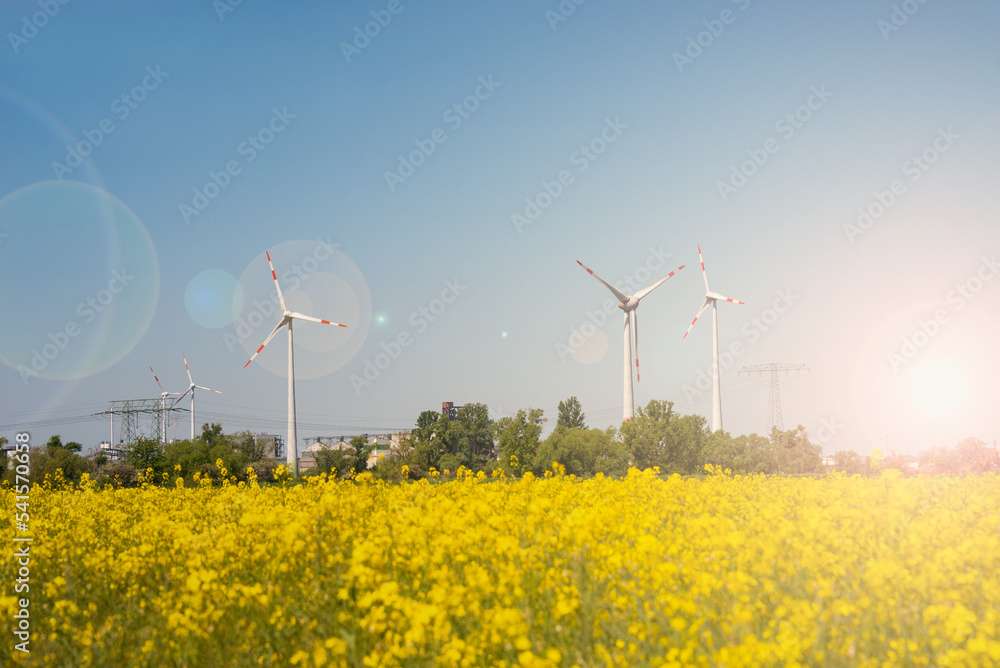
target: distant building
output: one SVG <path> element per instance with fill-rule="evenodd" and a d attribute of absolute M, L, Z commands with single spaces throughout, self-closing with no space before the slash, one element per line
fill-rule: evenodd
<path fill-rule="evenodd" d="M 264 457 L 277 460 L 286 460 L 286 455 L 282 436 L 275 434 L 256 434 L 253 436 L 255 445 L 259 445 L 263 444 L 265 448 Z"/>
<path fill-rule="evenodd" d="M 104 455 L 110 463 L 124 461 L 127 454 L 127 450 L 123 443 L 119 443 L 116 448 L 108 441 L 102 441 L 99 445 L 98 452 L 98 456 Z"/>

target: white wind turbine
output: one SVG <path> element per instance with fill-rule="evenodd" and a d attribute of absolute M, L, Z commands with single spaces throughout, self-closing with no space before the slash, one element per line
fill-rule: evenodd
<path fill-rule="evenodd" d="M 634 414 L 634 407 L 631 365 L 631 352 L 632 338 L 634 335 L 635 351 L 636 380 L 639 381 L 638 338 L 637 327 L 637 310 L 640 300 L 669 278 L 685 267 L 684 265 L 650 285 L 638 291 L 632 296 L 627 295 L 603 279 L 578 260 L 578 264 L 610 290 L 619 299 L 619 307 L 624 313 L 624 375 L 623 422 L 631 419 Z"/>
<path fill-rule="evenodd" d="M 700 247 L 699 244 L 698 249 L 706 292 L 705 301 L 698 312 L 682 338 L 686 337 L 700 316 L 708 306 L 712 305 L 713 327 L 713 360 L 712 364 L 713 374 L 713 402 L 712 431 L 714 432 L 722 429 L 721 395 L 720 380 L 719 351 L 717 313 L 717 301 L 721 300 L 738 304 L 744 304 L 744 302 L 723 296 L 710 290 Z"/>
<path fill-rule="evenodd" d="M 156 381 L 161 390 L 161 418 L 162 442 L 166 444 L 167 432 L 167 414 L 165 404 L 166 397 L 171 396 L 182 396 L 182 393 L 168 392 L 164 389 L 158 378 L 152 368 L 150 366 L 150 370 L 153 374 Z"/>
<path fill-rule="evenodd" d="M 172 406 L 180 402 L 183 397 L 189 393 L 191 394 L 190 415 L 191 413 L 191 440 L 195 439 L 195 389 L 200 389 L 221 394 L 225 394 L 223 392 L 205 387 L 196 385 L 191 376 L 186 356 L 182 353 L 188 378 L 190 383 L 189 388 L 183 392 Z"/>
<path fill-rule="evenodd" d="M 288 469 L 293 476 L 297 474 L 298 461 L 297 452 L 293 352 L 293 337 L 292 320 L 297 319 L 304 320 L 341 327 L 347 326 L 340 324 L 291 311 L 286 307 L 269 253 L 266 252 L 267 257 L 283 313 L 281 321 L 276 326 L 244 366 L 245 369 L 271 340 L 283 326 L 287 326 L 288 330 L 288 439 L 286 447 Z"/>

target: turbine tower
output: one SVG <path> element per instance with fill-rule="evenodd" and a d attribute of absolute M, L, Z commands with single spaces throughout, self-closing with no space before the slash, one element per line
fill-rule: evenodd
<path fill-rule="evenodd" d="M 700 245 L 698 249 L 706 292 L 705 300 L 682 338 L 686 338 L 692 328 L 706 308 L 711 304 L 713 321 L 713 360 L 712 364 L 713 376 L 713 398 L 712 431 L 714 432 L 722 429 L 722 418 L 719 355 L 717 304 L 720 300 L 744 305 L 744 302 L 727 297 L 712 291 L 709 287 Z"/>
<path fill-rule="evenodd" d="M 150 370 L 153 374 L 156 381 L 161 390 L 161 442 L 166 444 L 167 432 L 167 414 L 165 404 L 166 397 L 171 396 L 182 396 L 182 393 L 167 392 L 163 387 L 151 366 Z"/>
<path fill-rule="evenodd" d="M 341 327 L 347 326 L 340 324 L 291 311 L 286 307 L 269 253 L 266 252 L 267 257 L 283 313 L 280 321 L 244 366 L 245 369 L 273 338 L 281 328 L 287 326 L 288 330 L 288 420 L 287 463 L 290 472 L 293 476 L 297 475 L 298 461 L 297 451 L 293 352 L 293 337 L 292 320 L 297 319 Z"/>
<path fill-rule="evenodd" d="M 637 327 L 637 310 L 640 300 L 669 278 L 685 267 L 683 265 L 652 284 L 638 291 L 632 296 L 627 295 L 603 279 L 578 260 L 578 264 L 610 290 L 619 301 L 619 308 L 623 310 L 624 316 L 624 377 L 623 422 L 631 419 L 634 414 L 634 406 L 632 382 L 631 361 L 632 357 L 631 348 L 633 336 L 635 343 L 635 355 L 636 381 L 639 382 L 638 338 Z"/>
<path fill-rule="evenodd" d="M 223 392 L 205 387 L 196 385 L 191 376 L 186 356 L 182 353 L 186 370 L 190 384 L 188 389 L 178 397 L 177 401 L 173 404 L 171 408 L 181 401 L 186 394 L 191 393 L 190 413 L 191 429 L 191 440 L 195 439 L 195 389 L 200 389 L 221 394 L 225 394 Z"/>

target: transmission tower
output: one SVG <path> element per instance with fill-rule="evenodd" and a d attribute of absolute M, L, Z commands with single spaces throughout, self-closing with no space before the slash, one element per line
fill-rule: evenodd
<path fill-rule="evenodd" d="M 120 420 L 119 435 L 119 441 L 126 450 L 140 437 L 148 437 L 159 442 L 162 436 L 165 414 L 170 408 L 164 410 L 161 398 L 150 399 L 116 400 L 110 402 L 108 413 L 115 419 Z M 149 415 L 149 432 L 142 431 L 141 418 Z M 112 448 L 115 446 L 112 435 Z"/>
<path fill-rule="evenodd" d="M 761 375 L 766 372 L 770 374 L 770 394 L 768 423 L 769 421 L 769 434 L 777 427 L 779 431 L 783 431 L 783 420 L 781 403 L 779 378 L 780 374 L 789 375 L 794 371 L 797 375 L 803 372 L 807 373 L 811 371 L 805 364 L 791 364 L 769 363 L 759 365 L 745 366 L 739 371 L 741 375 L 745 373 L 749 376 L 756 374 Z"/>

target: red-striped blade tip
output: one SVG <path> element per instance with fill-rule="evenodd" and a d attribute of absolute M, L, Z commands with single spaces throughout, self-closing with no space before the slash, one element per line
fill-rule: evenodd
<path fill-rule="evenodd" d="M 244 366 L 243 368 L 245 369 L 252 361 L 252 360 L 253 359 L 249 360 L 248 361 Z"/>
<path fill-rule="evenodd" d="M 343 324 L 339 324 L 338 322 L 338 326 L 341 327 L 346 328 L 347 326 Z"/>
<path fill-rule="evenodd" d="M 266 251 L 266 255 L 269 262 L 271 261 L 271 259 L 268 251 Z"/>

